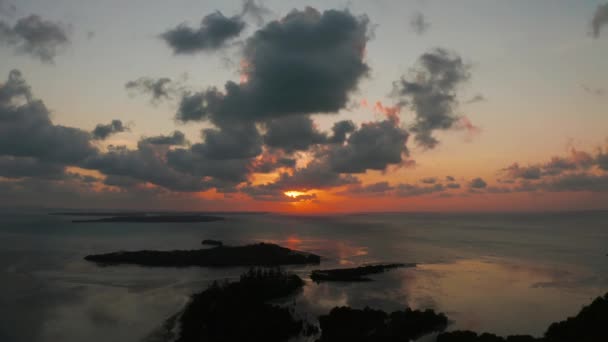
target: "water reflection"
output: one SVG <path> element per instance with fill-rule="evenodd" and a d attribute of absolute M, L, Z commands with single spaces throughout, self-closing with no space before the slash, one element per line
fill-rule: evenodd
<path fill-rule="evenodd" d="M 583 282 L 588 276 L 584 270 L 564 270 L 518 260 L 487 257 L 483 258 L 459 260 L 451 263 L 421 264 L 414 268 L 398 269 L 373 277 L 375 281 L 364 283 L 309 283 L 298 302 L 302 310 L 321 314 L 336 306 L 350 306 L 356 308 L 372 307 L 389 311 L 398 310 L 408 306 L 415 309 L 433 309 L 447 313 L 453 323 L 450 328 L 492 332 L 500 335 L 519 334 L 541 335 L 549 324 L 575 314 L 582 304 L 603 293 L 603 289 Z M 553 284 L 550 288 L 538 284 Z M 560 284 L 569 285 L 564 288 Z"/>
<path fill-rule="evenodd" d="M 548 324 L 576 313 L 582 305 L 608 290 L 607 215 L 584 218 L 546 217 L 395 215 L 378 215 L 311 217 L 305 218 L 271 215 L 229 217 L 226 221 L 210 224 L 162 225 L 72 225 L 66 218 L 27 215 L 18 219 L 0 217 L 0 341 L 25 342 L 136 341 L 150 335 L 168 317 L 179 310 L 190 294 L 204 289 L 213 279 L 236 279 L 246 268 L 209 269 L 205 268 L 146 268 L 133 266 L 101 267 L 82 261 L 83 255 L 119 250 L 200 248 L 200 242 L 205 238 L 221 240 L 230 245 L 266 241 L 324 256 L 321 266 L 300 266 L 288 268 L 305 278 L 313 268 L 351 267 L 372 262 L 416 262 L 419 267 L 399 269 L 372 276 L 376 281 L 363 283 L 309 283 L 295 300 L 297 312 L 312 321 L 336 306 L 371 307 L 392 311 L 408 306 L 415 308 L 433 308 L 447 313 L 454 322 L 451 328 L 483 330 L 501 334 L 520 333 L 541 334 Z"/>

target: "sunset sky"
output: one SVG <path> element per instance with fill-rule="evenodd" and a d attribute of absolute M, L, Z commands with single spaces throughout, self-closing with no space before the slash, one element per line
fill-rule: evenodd
<path fill-rule="evenodd" d="M 436 1 L 318 1 L 0 0 L 0 207 L 148 209 L 317 213 L 365 211 L 504 211 L 608 209 L 608 3 L 604 1 Z"/>

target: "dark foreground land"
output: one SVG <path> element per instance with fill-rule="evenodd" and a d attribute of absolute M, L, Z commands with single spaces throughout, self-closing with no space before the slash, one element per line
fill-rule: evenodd
<path fill-rule="evenodd" d="M 407 267 L 415 267 L 417 264 L 411 264 L 395 263 L 393 264 L 383 264 L 363 266 L 354 268 L 335 269 L 323 270 L 313 270 L 310 276 L 312 280 L 318 283 L 324 281 L 347 281 L 352 282 L 369 281 L 373 280 L 365 276 L 380 273 L 396 268 Z"/>
<path fill-rule="evenodd" d="M 224 246 L 195 250 L 154 251 L 149 250 L 135 251 L 124 251 L 86 256 L 85 259 L 89 261 L 107 265 L 124 264 L 133 264 L 145 266 L 178 267 L 196 266 L 209 267 L 250 266 L 274 266 L 300 264 L 320 264 L 320 256 L 313 254 L 293 250 L 273 244 L 260 243 L 243 246 Z"/>
<path fill-rule="evenodd" d="M 180 223 L 203 222 L 211 222 L 224 220 L 224 217 L 204 215 L 118 215 L 120 216 L 115 216 L 92 219 L 73 220 L 72 223 L 93 223 L 114 222 L 137 223 Z"/>
<path fill-rule="evenodd" d="M 422 311 L 405 310 L 387 314 L 381 311 L 368 309 L 358 310 L 345 307 L 333 309 L 329 314 L 318 318 L 322 331 L 320 335 L 318 327 L 308 322 L 294 318 L 292 308 L 270 304 L 268 301 L 286 297 L 294 294 L 301 289 L 304 283 L 297 275 L 291 275 L 279 270 L 252 270 L 242 276 L 238 282 L 220 284 L 216 282 L 203 292 L 194 295 L 177 320 L 179 325 L 177 342 L 221 341 L 226 342 L 256 341 L 275 342 L 284 341 L 297 336 L 319 337 L 319 342 L 368 341 L 407 341 L 431 332 L 443 330 L 447 324 L 447 318 L 442 314 L 435 314 L 432 310 Z"/>

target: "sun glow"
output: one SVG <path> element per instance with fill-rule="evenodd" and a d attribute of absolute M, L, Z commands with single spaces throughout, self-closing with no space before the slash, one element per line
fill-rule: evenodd
<path fill-rule="evenodd" d="M 285 195 L 292 198 L 296 198 L 300 196 L 305 195 L 305 193 L 304 192 L 294 191 L 288 191 L 284 192 Z"/>

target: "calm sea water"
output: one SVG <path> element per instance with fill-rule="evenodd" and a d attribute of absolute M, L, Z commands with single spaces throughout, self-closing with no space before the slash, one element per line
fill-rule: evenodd
<path fill-rule="evenodd" d="M 224 222 L 181 224 L 127 224 L 121 223 L 71 224 L 71 217 L 51 216 L 44 212 L 20 212 L 2 212 L 0 219 L 0 341 L 59 341 L 63 342 L 100 341 L 156 341 L 158 336 L 154 333 L 167 318 L 182 308 L 190 294 L 204 289 L 211 280 L 237 278 L 244 268 L 147 268 L 135 266 L 100 267 L 82 260 L 86 254 L 124 250 L 153 249 L 163 250 L 200 248 L 201 239 L 218 239 L 233 245 L 262 241 L 271 242 L 324 256 L 321 268 L 345 267 L 374 262 L 415 262 L 417 267 L 392 271 L 376 276 L 374 282 L 314 284 L 308 280 L 304 290 L 292 301 L 298 313 L 311 319 L 339 305 L 397 310 L 407 306 L 415 308 L 432 308 L 446 313 L 453 322 L 449 329 L 470 329 L 501 334 L 524 333 L 541 335 L 549 323 L 577 313 L 580 307 L 608 290 L 608 212 L 545 214 L 377 214 L 304 217 L 273 215 L 228 215 Z M 289 268 L 304 277 L 316 266 Z"/>

